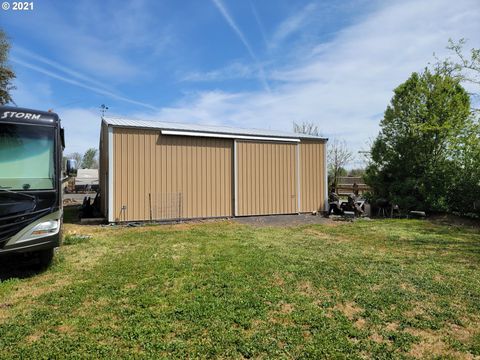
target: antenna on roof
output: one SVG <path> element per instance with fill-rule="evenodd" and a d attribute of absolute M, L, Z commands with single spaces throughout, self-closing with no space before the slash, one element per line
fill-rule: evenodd
<path fill-rule="evenodd" d="M 102 117 L 104 117 L 105 113 L 109 108 L 109 107 L 104 104 L 102 104 L 101 106 L 100 104 L 100 109 Z"/>

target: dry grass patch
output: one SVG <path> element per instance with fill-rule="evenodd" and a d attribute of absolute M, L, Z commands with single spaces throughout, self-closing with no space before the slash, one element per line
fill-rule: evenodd
<path fill-rule="evenodd" d="M 353 302 L 349 302 L 345 303 L 342 303 L 335 305 L 334 310 L 337 310 L 344 314 L 349 320 L 353 320 L 357 315 L 363 311 L 363 309 Z"/>
<path fill-rule="evenodd" d="M 398 330 L 399 324 L 396 322 L 390 322 L 392 323 L 388 323 L 385 327 L 385 330 L 392 332 L 394 332 Z"/>
<path fill-rule="evenodd" d="M 418 337 L 420 341 L 412 346 L 409 355 L 410 355 L 416 358 L 431 358 L 429 357 L 437 358 L 441 357 L 442 358 L 451 357 L 457 359 L 473 359 L 473 355 L 468 353 L 456 351 L 452 349 L 443 341 L 441 332 L 421 329 L 409 329 L 404 330 L 414 336 Z"/>
<path fill-rule="evenodd" d="M 459 341 L 463 343 L 466 343 L 471 340 L 472 336 L 476 333 L 474 328 L 468 328 L 455 324 L 450 324 L 448 331 L 449 334 L 454 338 Z"/>
<path fill-rule="evenodd" d="M 365 328 L 367 323 L 365 319 L 364 318 L 360 318 L 355 321 L 354 326 L 358 329 L 363 329 Z"/>
<path fill-rule="evenodd" d="M 273 284 L 279 287 L 283 287 L 285 285 L 285 281 L 283 277 L 279 274 L 278 273 L 274 273 L 273 278 Z"/>
<path fill-rule="evenodd" d="M 324 232 L 322 232 L 316 229 L 306 229 L 304 232 L 305 235 L 309 235 L 313 236 L 318 239 L 328 240 L 332 239 L 332 236 Z"/>
<path fill-rule="evenodd" d="M 317 295 L 317 293 L 314 287 L 311 283 L 311 282 L 307 280 L 308 281 L 303 281 L 298 284 L 298 292 L 303 295 L 306 296 L 313 296 Z"/>
<path fill-rule="evenodd" d="M 63 324 L 57 327 L 57 331 L 60 333 L 66 334 L 70 334 L 74 333 L 74 328 L 71 326 L 67 324 Z"/>
<path fill-rule="evenodd" d="M 370 340 L 374 342 L 379 344 L 384 343 L 386 342 L 384 338 L 379 334 L 377 332 L 373 332 L 369 337 L 369 341 Z"/>
<path fill-rule="evenodd" d="M 280 313 L 285 314 L 289 314 L 293 312 L 294 310 L 294 305 L 292 304 L 287 303 L 283 303 L 280 308 Z"/>
<path fill-rule="evenodd" d="M 28 344 L 31 344 L 37 342 L 43 335 L 43 333 L 41 332 L 36 332 L 26 337 L 25 340 Z"/>

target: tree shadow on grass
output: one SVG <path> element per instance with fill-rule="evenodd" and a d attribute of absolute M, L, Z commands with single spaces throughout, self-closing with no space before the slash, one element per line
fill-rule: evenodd
<path fill-rule="evenodd" d="M 431 251 L 436 252 L 447 252 L 455 256 L 466 257 L 480 259 L 480 239 L 468 240 L 464 239 L 460 240 L 451 240 L 443 238 L 423 236 L 419 236 L 409 241 L 409 244 L 414 246 L 418 248 L 425 248 Z"/>

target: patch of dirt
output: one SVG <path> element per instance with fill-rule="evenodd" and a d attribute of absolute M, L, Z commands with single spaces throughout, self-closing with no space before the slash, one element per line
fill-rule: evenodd
<path fill-rule="evenodd" d="M 246 328 L 241 327 L 237 324 L 233 324 L 232 327 L 235 328 L 239 328 L 246 337 L 251 337 L 259 330 L 257 329 L 261 327 L 264 325 L 264 321 L 259 319 L 255 319 L 251 321 L 250 327 Z"/>
<path fill-rule="evenodd" d="M 449 333 L 456 339 L 463 343 L 467 342 L 470 340 L 474 333 L 474 329 L 471 329 L 460 326 L 455 324 L 451 324 L 450 326 Z"/>
<path fill-rule="evenodd" d="M 294 309 L 294 305 L 287 303 L 281 303 L 278 310 L 273 310 L 269 312 L 268 316 L 269 322 L 273 323 L 274 324 L 282 324 L 288 326 L 292 325 L 292 320 L 284 315 L 288 315 L 292 313 Z"/>
<path fill-rule="evenodd" d="M 8 319 L 10 316 L 10 314 L 3 309 L 0 309 L 0 324 L 2 324 L 4 320 Z"/>
<path fill-rule="evenodd" d="M 42 337 L 43 333 L 37 332 L 38 333 L 34 333 L 26 337 L 25 339 L 28 344 L 31 344 L 37 341 Z"/>
<path fill-rule="evenodd" d="M 285 282 L 282 276 L 277 273 L 275 273 L 273 277 L 273 282 L 276 286 L 283 287 L 285 283 Z"/>
<path fill-rule="evenodd" d="M 358 329 L 364 329 L 366 326 L 366 320 L 362 318 L 359 318 L 354 324 L 354 326 Z"/>
<path fill-rule="evenodd" d="M 327 240 L 332 238 L 332 236 L 322 232 L 315 229 L 306 229 L 304 233 L 307 235 L 311 235 L 317 238 Z"/>
<path fill-rule="evenodd" d="M 373 332 L 372 335 L 369 336 L 369 339 L 376 343 L 384 343 L 385 341 L 383 337 L 377 333 L 375 332 Z"/>
<path fill-rule="evenodd" d="M 109 304 L 109 300 L 108 299 L 104 297 L 99 297 L 101 298 L 94 299 L 88 298 L 84 300 L 80 308 L 86 308 L 83 310 L 87 309 L 98 308 L 106 306 Z"/>
<path fill-rule="evenodd" d="M 397 331 L 399 325 L 397 324 L 399 323 L 393 322 L 392 323 L 388 323 L 385 328 L 388 331 L 392 332 Z"/>
<path fill-rule="evenodd" d="M 414 293 L 417 291 L 415 287 L 411 284 L 407 283 L 402 283 L 401 282 L 400 287 L 402 290 Z"/>
<path fill-rule="evenodd" d="M 302 334 L 303 338 L 306 340 L 310 339 L 312 337 L 312 333 L 309 331 L 303 331 Z"/>
<path fill-rule="evenodd" d="M 283 303 L 285 304 L 282 304 L 280 309 L 280 313 L 285 314 L 289 314 L 294 311 L 294 307 L 293 305 L 288 303 Z"/>
<path fill-rule="evenodd" d="M 57 327 L 58 332 L 66 334 L 70 334 L 74 332 L 74 330 L 70 325 L 64 324 Z"/>
<path fill-rule="evenodd" d="M 416 337 L 420 338 L 420 342 L 413 345 L 409 353 L 412 356 L 416 358 L 422 358 L 431 357 L 440 358 L 451 357 L 457 359 L 473 359 L 472 355 L 468 353 L 464 353 L 451 349 L 442 339 L 442 332 L 437 331 L 409 328 L 404 331 Z"/>
<path fill-rule="evenodd" d="M 416 317 L 425 315 L 425 308 L 424 310 L 425 304 L 421 302 L 412 302 L 412 307 L 411 309 L 404 312 L 403 315 L 408 318 L 416 318 Z"/>
<path fill-rule="evenodd" d="M 8 313 L 9 309 L 14 305 L 10 303 L 1 303 L 0 306 L 0 321 L 8 318 L 9 317 Z"/>
<path fill-rule="evenodd" d="M 303 295 L 307 296 L 311 296 L 315 295 L 316 292 L 313 286 L 310 282 L 311 281 L 304 281 L 298 284 L 298 292 Z"/>
<path fill-rule="evenodd" d="M 251 328 L 257 328 L 263 325 L 264 323 L 264 321 L 259 319 L 255 319 L 251 321 Z"/>
<path fill-rule="evenodd" d="M 135 289 L 139 286 L 137 284 L 133 283 L 129 283 L 130 284 L 126 284 L 124 287 L 125 290 L 130 290 Z"/>
<path fill-rule="evenodd" d="M 363 311 L 363 309 L 355 304 L 354 302 L 346 302 L 348 303 L 337 304 L 333 309 L 338 310 L 344 314 L 348 319 L 353 320 L 357 314 Z"/>

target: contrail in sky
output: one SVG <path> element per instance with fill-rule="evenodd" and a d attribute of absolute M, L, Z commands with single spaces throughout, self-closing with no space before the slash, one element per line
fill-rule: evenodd
<path fill-rule="evenodd" d="M 236 34 L 247 50 L 250 56 L 256 64 L 258 68 L 260 76 L 260 80 L 265 88 L 266 90 L 270 92 L 270 88 L 266 79 L 265 73 L 263 68 L 260 64 L 251 46 L 244 35 L 231 16 L 222 1 L 223 0 L 211 0 L 218 9 L 228 24 Z"/>
<path fill-rule="evenodd" d="M 51 71 L 44 68 L 28 62 L 12 57 L 11 61 L 20 65 L 48 76 L 64 82 L 73 85 L 89 90 L 98 94 L 106 96 L 117 100 L 147 108 L 152 110 L 159 111 L 160 109 L 152 105 L 143 102 L 137 101 L 115 93 L 109 90 L 104 89 L 98 86 L 90 85 L 80 81 Z M 78 73 L 77 74 L 81 76 L 75 76 L 78 78 L 83 77 L 84 82 L 87 78 L 82 75 Z M 47 60 L 41 62 L 47 63 L 48 59 L 44 59 Z M 55 64 L 54 61 L 50 63 Z M 58 69 L 63 71 L 60 67 Z"/>

